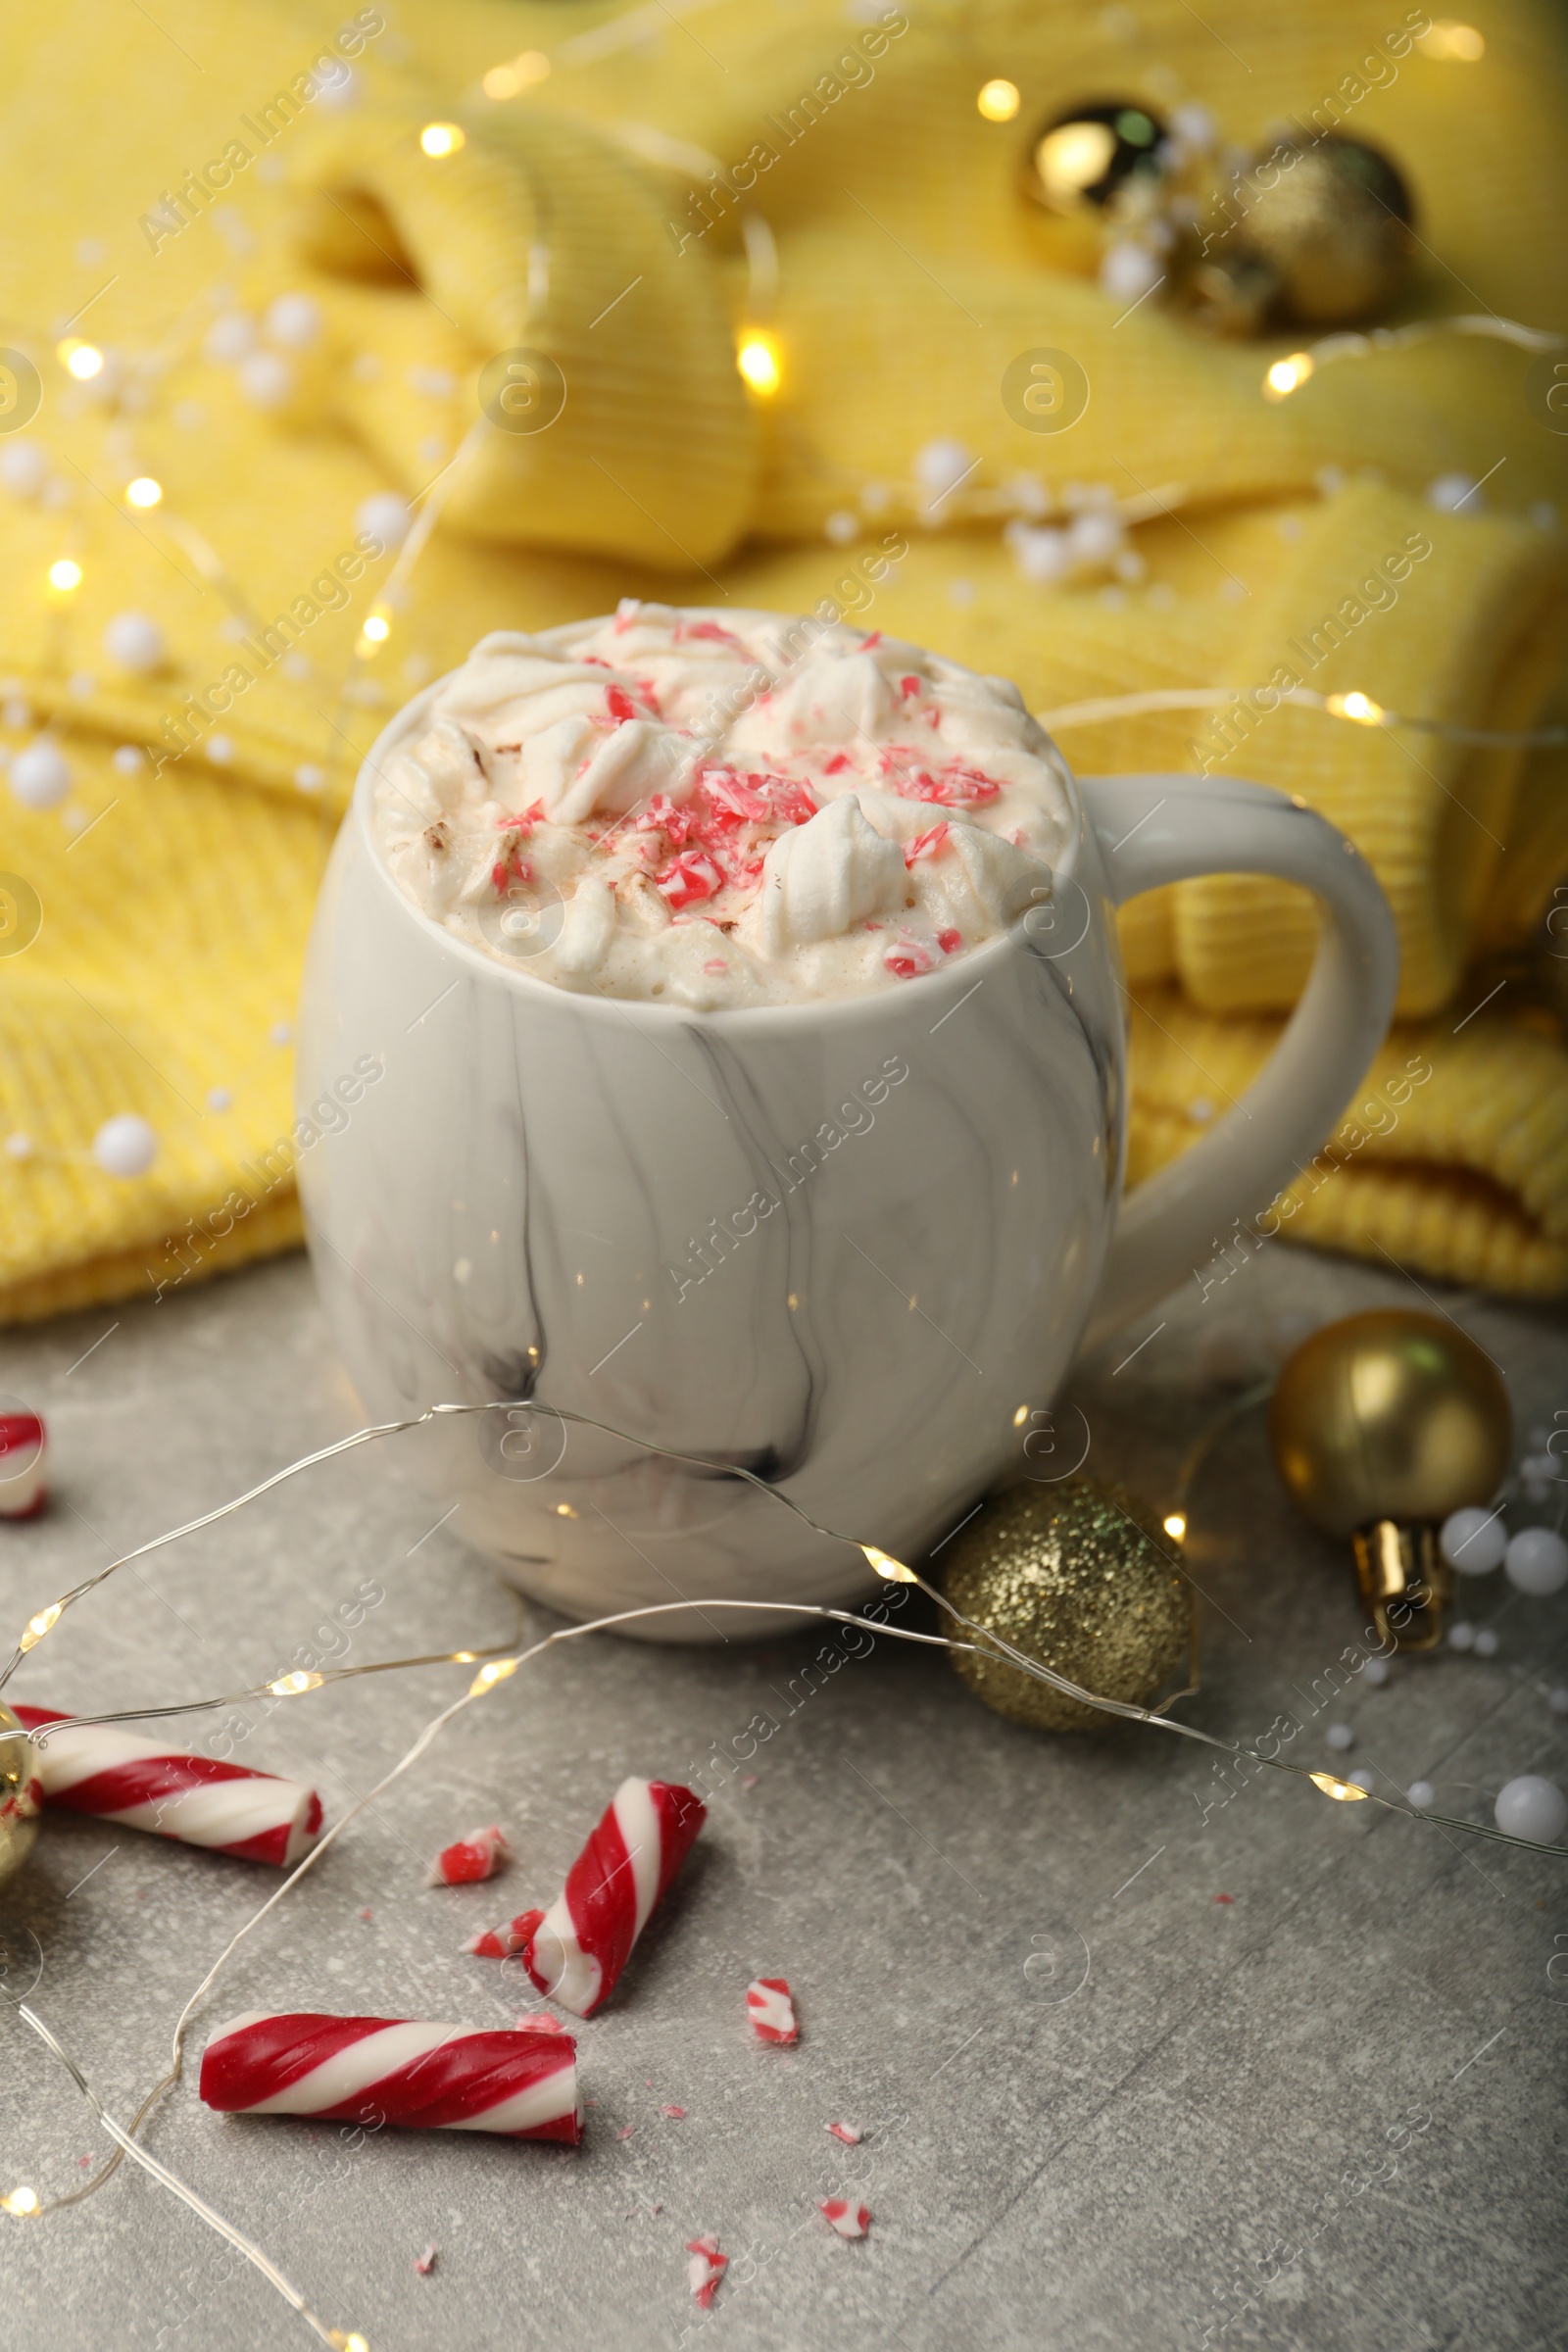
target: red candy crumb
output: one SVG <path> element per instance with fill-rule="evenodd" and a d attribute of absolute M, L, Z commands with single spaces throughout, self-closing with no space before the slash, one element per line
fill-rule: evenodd
<path fill-rule="evenodd" d="M 921 689 L 922 681 L 917 675 L 910 674 L 900 678 L 900 694 L 906 699 L 918 695 Z"/>
<path fill-rule="evenodd" d="M 894 950 L 884 957 L 885 968 L 897 977 L 908 979 L 933 969 L 933 958 L 921 943 L 905 939 L 899 942 Z"/>
<path fill-rule="evenodd" d="M 632 2135 L 634 2129 L 633 2125 L 628 2124 L 617 2132 L 616 2135 L 618 2140 L 625 2141 Z"/>
<path fill-rule="evenodd" d="M 629 696 L 619 686 L 612 686 L 607 691 L 607 706 L 612 717 L 622 723 L 632 719 L 636 714 L 635 708 Z"/>
<path fill-rule="evenodd" d="M 799 2038 L 799 2026 L 794 2013 L 790 1988 L 786 1980 L 756 1979 L 747 1987 L 746 1999 L 752 2029 L 762 2040 L 776 2044 L 792 2044 Z"/>
<path fill-rule="evenodd" d="M 688 2242 L 686 2249 L 691 2258 L 688 2267 L 688 2280 L 691 2292 L 699 2307 L 704 2310 L 710 2308 L 717 2285 L 728 2263 L 728 2257 L 721 2253 L 715 2236 L 710 2234 Z"/>
<path fill-rule="evenodd" d="M 1222 1892 L 1214 1895 L 1213 1899 L 1215 1903 L 1229 1905 L 1233 1903 L 1235 1898 L 1229 1893 Z"/>
<path fill-rule="evenodd" d="M 862 2136 L 860 2130 L 845 2122 L 838 2122 L 827 2125 L 826 2130 L 844 2144 L 851 2146 L 859 2144 Z"/>
<path fill-rule="evenodd" d="M 848 2239 L 864 2237 L 871 2219 L 867 2206 L 840 2198 L 830 2198 L 818 2201 L 818 2209 L 841 2237 Z"/>
<path fill-rule="evenodd" d="M 422 2277 L 428 2277 L 435 2266 L 438 2256 L 438 2249 L 431 2243 L 421 2255 L 415 2258 L 413 2266 L 416 2274 Z"/>
<path fill-rule="evenodd" d="M 958 930 L 949 927 L 938 933 L 938 945 L 944 955 L 950 955 L 957 951 L 962 946 L 962 935 Z"/>
<path fill-rule="evenodd" d="M 499 1826 L 491 1825 L 471 1832 L 440 1852 L 432 1866 L 426 1884 L 432 1886 L 470 1884 L 489 1879 L 498 1867 L 511 1859 L 511 1848 Z"/>
<path fill-rule="evenodd" d="M 555 2016 L 548 2012 L 541 2011 L 524 2014 L 517 2020 L 517 2030 L 556 2034 L 565 2034 L 570 2031 Z"/>
<path fill-rule="evenodd" d="M 950 828 L 947 820 L 941 820 L 938 824 L 919 834 L 905 851 L 905 862 L 907 869 L 921 858 L 934 858 L 939 855 L 949 839 Z"/>
<path fill-rule="evenodd" d="M 848 755 L 839 751 L 823 763 L 823 773 L 830 775 L 841 773 L 849 769 L 852 763 Z"/>
<path fill-rule="evenodd" d="M 662 2117 L 672 2119 L 684 2119 L 688 2113 L 684 2107 L 676 2105 L 662 2105 L 659 2111 Z"/>
<path fill-rule="evenodd" d="M 682 852 L 662 873 L 655 876 L 656 884 L 672 908 L 680 908 L 712 898 L 723 888 L 725 878 L 712 858 L 704 851 Z"/>

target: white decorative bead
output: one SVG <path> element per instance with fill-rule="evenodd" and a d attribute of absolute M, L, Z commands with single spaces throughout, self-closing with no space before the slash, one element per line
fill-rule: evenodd
<path fill-rule="evenodd" d="M 1011 548 L 1019 570 L 1023 577 L 1038 585 L 1051 585 L 1066 577 L 1072 568 L 1073 557 L 1065 530 L 1015 523 L 1008 525 L 1004 534 Z"/>
<path fill-rule="evenodd" d="M 1076 516 L 1069 528 L 1068 536 L 1073 558 L 1079 563 L 1097 564 L 1108 564 L 1121 549 L 1124 541 L 1124 527 L 1118 515 L 1102 510 L 1092 510 Z"/>
<path fill-rule="evenodd" d="M 313 298 L 303 292 L 281 294 L 269 306 L 265 320 L 266 331 L 270 340 L 292 350 L 307 350 L 314 346 L 321 334 L 323 321 L 320 308 Z"/>
<path fill-rule="evenodd" d="M 243 394 L 257 408 L 268 412 L 279 410 L 287 404 L 295 389 L 295 374 L 291 365 L 274 353 L 258 349 L 241 362 L 238 371 L 238 380 Z"/>
<path fill-rule="evenodd" d="M 1484 503 L 1476 479 L 1465 473 L 1454 470 L 1438 476 L 1429 485 L 1426 492 L 1427 503 L 1439 512 L 1453 513 L 1462 511 L 1473 515 L 1481 512 Z"/>
<path fill-rule="evenodd" d="M 336 112 L 351 108 L 357 104 L 362 92 L 361 77 L 351 69 L 343 72 L 340 77 L 329 79 L 319 77 L 315 103 L 321 108 Z"/>
<path fill-rule="evenodd" d="M 1494 1800 L 1494 1819 L 1497 1827 L 1508 1834 L 1542 1844 L 1555 1843 L 1568 1824 L 1568 1799 L 1556 1785 L 1538 1775 L 1523 1775 L 1507 1783 Z"/>
<path fill-rule="evenodd" d="M 1568 1687 L 1557 1687 L 1550 1691 L 1547 1698 L 1548 1709 L 1553 1713 L 1560 1716 L 1568 1716 Z"/>
<path fill-rule="evenodd" d="M 1172 132 L 1192 150 L 1205 152 L 1212 148 L 1217 138 L 1217 126 L 1215 119 L 1208 109 L 1199 104 L 1188 102 L 1174 108 L 1169 119 Z"/>
<path fill-rule="evenodd" d="M 250 313 L 234 310 L 222 313 L 208 329 L 203 346 L 205 359 L 216 365 L 237 365 L 257 348 L 258 336 L 256 323 Z"/>
<path fill-rule="evenodd" d="M 1443 1523 L 1439 1536 L 1439 1545 L 1444 1561 L 1463 1575 L 1479 1575 L 1493 1571 L 1502 1563 L 1508 1541 L 1507 1530 L 1500 1509 L 1489 1511 L 1476 1505 L 1455 1510 Z"/>
<path fill-rule="evenodd" d="M 1379 1656 L 1373 1656 L 1366 1659 L 1361 1670 L 1363 1681 L 1371 1686 L 1380 1688 L 1387 1684 L 1389 1676 L 1389 1664 L 1386 1658 Z"/>
<path fill-rule="evenodd" d="M 1370 1790 L 1374 1785 L 1375 1775 L 1371 1770 L 1365 1767 L 1359 1767 L 1352 1771 L 1348 1777 L 1350 1784 L 1366 1790 Z"/>
<path fill-rule="evenodd" d="M 55 807 L 68 796 L 72 783 L 71 769 L 58 745 L 47 737 L 38 737 L 16 756 L 10 766 L 9 779 L 14 796 L 26 807 L 41 810 Z"/>
<path fill-rule="evenodd" d="M 24 1133 L 18 1131 L 9 1135 L 6 1139 L 4 1148 L 9 1157 L 19 1160 L 24 1160 L 31 1156 L 34 1150 L 32 1139 Z"/>
<path fill-rule="evenodd" d="M 291 1042 L 293 1032 L 290 1024 L 286 1022 L 277 1022 L 270 1030 L 270 1041 L 276 1047 L 285 1047 Z"/>
<path fill-rule="evenodd" d="M 206 1099 L 209 1107 L 218 1112 L 226 1111 L 232 1104 L 232 1095 L 228 1089 L 221 1087 L 216 1087 L 208 1091 Z"/>
<path fill-rule="evenodd" d="M 913 460 L 915 477 L 927 491 L 936 496 L 951 491 L 977 466 L 975 455 L 956 439 L 941 437 L 924 444 Z"/>
<path fill-rule="evenodd" d="M 1124 240 L 1111 244 L 1102 258 L 1100 273 L 1102 289 L 1115 301 L 1134 304 L 1149 294 L 1164 275 L 1160 261 L 1143 245 Z"/>
<path fill-rule="evenodd" d="M 1518 1591 L 1534 1596 L 1545 1596 L 1557 1592 L 1568 1581 L 1568 1543 L 1551 1529 L 1537 1527 L 1522 1530 L 1507 1543 L 1503 1565 L 1507 1579 Z"/>
<path fill-rule="evenodd" d="M 118 747 L 112 755 L 112 764 L 119 773 L 128 776 L 138 774 L 145 764 L 145 755 L 138 746 L 122 745 Z"/>
<path fill-rule="evenodd" d="M 225 734 L 218 733 L 210 738 L 206 747 L 206 756 L 210 762 L 220 765 L 228 765 L 232 760 L 235 752 L 232 739 Z"/>
<path fill-rule="evenodd" d="M 1474 1653 L 1481 1657 L 1490 1657 L 1495 1655 L 1499 1646 L 1499 1638 L 1494 1629 L 1485 1627 L 1477 1630 L 1474 1642 Z"/>
<path fill-rule="evenodd" d="M 10 692 L 0 708 L 0 718 L 8 728 L 22 730 L 31 726 L 33 715 L 32 709 L 28 701 L 18 693 Z"/>
<path fill-rule="evenodd" d="M 1425 1780 L 1418 1780 L 1409 1786 L 1406 1795 L 1408 1803 L 1417 1810 L 1428 1810 L 1435 1802 L 1435 1790 L 1433 1785 Z"/>
<path fill-rule="evenodd" d="M 1459 1651 L 1468 1651 L 1473 1647 L 1475 1637 L 1475 1629 L 1468 1621 L 1460 1620 L 1453 1623 L 1448 1630 L 1447 1641 L 1450 1647 Z"/>
<path fill-rule="evenodd" d="M 167 645 L 161 625 L 151 615 L 128 610 L 114 616 L 105 630 L 104 646 L 111 660 L 132 674 L 146 675 L 161 667 L 167 658 Z"/>
<path fill-rule="evenodd" d="M 306 762 L 298 766 L 294 773 L 294 782 L 297 790 L 305 794 L 314 794 L 321 790 L 326 780 L 325 770 L 315 763 Z"/>
<path fill-rule="evenodd" d="M 829 541 L 837 545 L 846 545 L 857 539 L 860 527 L 858 519 L 855 514 L 846 510 L 832 512 L 825 519 L 824 532 Z"/>
<path fill-rule="evenodd" d="M 1328 1746 L 1338 1751 L 1349 1750 L 1354 1740 L 1354 1732 L 1352 1726 L 1344 1722 L 1337 1722 L 1326 1727 L 1325 1740 Z"/>
<path fill-rule="evenodd" d="M 38 443 L 28 440 L 20 440 L 8 444 L 0 454 L 0 482 L 10 494 L 20 499 L 29 499 L 36 496 L 47 476 L 48 465 L 46 454 Z"/>
<path fill-rule="evenodd" d="M 91 1148 L 92 1158 L 105 1172 L 119 1178 L 129 1179 L 145 1174 L 158 1156 L 159 1141 L 156 1132 L 146 1120 L 135 1114 L 125 1113 L 112 1118 L 103 1124 L 94 1136 Z"/>
<path fill-rule="evenodd" d="M 378 540 L 389 553 L 401 547 L 408 534 L 413 518 L 409 505 L 399 493 L 389 490 L 373 494 L 361 504 L 355 514 L 356 530 Z"/>

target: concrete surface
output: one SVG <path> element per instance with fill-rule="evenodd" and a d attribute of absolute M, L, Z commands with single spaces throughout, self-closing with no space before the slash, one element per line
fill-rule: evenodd
<path fill-rule="evenodd" d="M 1565 2344 L 1563 2101 L 1568 1954 L 1568 1869 L 1264 1778 L 1221 1808 L 1204 1752 L 1135 1729 L 1054 1740 L 1010 1728 L 975 1705 L 940 1655 L 883 1642 L 812 1684 L 801 1672 L 821 1639 L 697 1653 L 596 1640 L 554 1652 L 468 1714 L 254 1935 L 208 2002 L 191 2038 L 244 2006 L 322 2007 L 503 2025 L 525 2005 L 510 1972 L 461 1954 L 470 1931 L 554 1891 L 586 1825 L 623 1772 L 682 1776 L 763 1716 L 777 1727 L 726 1778 L 692 1864 L 581 2049 L 589 2133 L 577 2153 L 452 2135 L 373 2133 L 208 2114 L 187 2079 L 150 2125 L 150 2148 L 263 2243 L 331 2327 L 361 2329 L 374 2352 L 559 2346 L 832 2352 L 851 2346 L 1351 2352 Z M 45 1412 L 54 1438 L 55 1504 L 38 1523 L 0 1530 L 0 1598 L 7 1628 L 124 1546 L 176 1523 L 358 1422 L 297 1257 L 180 1298 L 83 1314 L 0 1342 L 0 1386 Z M 463 1547 L 403 1440 L 317 1469 L 211 1530 L 118 1575 L 18 1675 L 14 1694 L 70 1708 L 204 1695 L 286 1671 L 326 1615 L 371 1591 L 350 1660 L 503 1639 L 517 1606 Z M 1430 1778 L 1446 1810 L 1484 1819 L 1499 1784 L 1528 1769 L 1568 1783 L 1568 1722 L 1545 1699 L 1568 1676 L 1568 1598 L 1523 1600 L 1494 1576 L 1464 1594 L 1501 1638 L 1496 1656 L 1411 1661 L 1328 1706 L 1312 1688 L 1360 1625 L 1347 1561 L 1293 1519 L 1273 1481 L 1256 1411 L 1219 1445 L 1194 1498 L 1191 1569 L 1206 1593 L 1204 1686 L 1189 1719 L 1239 1738 L 1294 1708 L 1313 1762 L 1334 1715 L 1355 1724 L 1357 1761 L 1399 1785 Z M 0 1901 L 6 1992 L 26 1992 L 122 2120 L 162 2070 L 174 2014 L 272 1875 L 91 1822 L 55 1820 Z M 129 2167 L 86 2206 L 3 2230 L 5 2352 L 305 2345 L 308 2329 L 191 2215 Z M 1420 1297 L 1404 1280 L 1273 1249 L 1202 1305 L 1194 1287 L 1079 1375 L 1091 1471 L 1123 1476 L 1163 1507 L 1183 1449 L 1216 1407 L 1194 1351 L 1217 1326 Z M 253 1717 L 234 1752 L 317 1779 L 335 1817 L 459 1686 L 450 1667 L 347 1685 Z M 67 2191 L 107 2144 L 74 2085 L 14 2015 L 0 2009 L 0 2185 Z M 1568 1351 L 1560 1321 L 1448 1294 L 1441 1300 L 1508 1369 L 1521 1432 L 1568 1407 Z M 513 1831 L 518 1861 L 492 1888 L 423 1891 L 426 1858 L 452 1835 L 495 1818 Z M 753 2044 L 741 1996 L 754 1972 L 788 1976 L 805 2025 L 795 2052 Z M 687 2294 L 685 2240 L 712 2230 L 732 2263 L 706 2321 Z M 813 2204 L 851 2182 L 875 2216 L 864 2243 L 839 2243 Z M 865 2132 L 853 2151 L 826 2133 L 837 2118 Z"/>

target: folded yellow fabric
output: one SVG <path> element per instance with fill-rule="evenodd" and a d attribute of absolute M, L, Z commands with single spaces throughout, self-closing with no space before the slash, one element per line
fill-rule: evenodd
<path fill-rule="evenodd" d="M 1194 1271 L 1200 1289 L 1276 1234 L 1510 1294 L 1550 1295 L 1568 1288 L 1568 1054 L 1559 1039 L 1479 1011 L 1471 1017 L 1396 1025 L 1357 1097 L 1312 1164 L 1275 1206 L 1247 1227 L 1214 1234 L 1214 1262 Z M 1129 1183 L 1152 1174 L 1212 1126 L 1254 1076 L 1278 1037 L 1278 1022 L 1218 1018 L 1200 1013 L 1173 991 L 1136 990 L 1130 1007 Z"/>
<path fill-rule="evenodd" d="M 1236 0 L 1199 20 L 1177 0 L 1125 11 L 944 0 L 914 17 L 813 0 L 780 14 L 738 0 L 621 12 L 583 0 L 412 0 L 386 16 L 176 0 L 105 32 L 89 0 L 28 1 L 0 32 L 0 186 L 21 231 L 0 256 L 0 306 L 43 391 L 25 433 L 0 434 L 0 747 L 13 756 L 45 719 L 72 772 L 62 805 L 34 810 L 0 791 L 0 862 L 42 906 L 37 937 L 0 936 L 0 1319 L 173 1287 L 296 1238 L 290 1164 L 316 1138 L 290 1104 L 288 1038 L 311 899 L 361 752 L 399 702 L 494 626 L 540 626 L 636 595 L 844 611 L 1018 678 L 1036 710 L 1155 687 L 1233 693 L 1228 708 L 1060 729 L 1081 769 L 1209 766 L 1301 792 L 1356 837 L 1392 896 L 1405 958 L 1404 1014 L 1435 1017 L 1473 957 L 1525 940 L 1568 862 L 1567 762 L 1370 730 L 1245 700 L 1287 663 L 1310 685 L 1470 727 L 1529 725 L 1557 706 L 1563 539 L 1535 509 L 1568 489 L 1568 450 L 1525 399 L 1526 356 L 1504 343 L 1439 342 L 1324 367 L 1285 404 L 1260 397 L 1273 342 L 1216 347 L 1148 303 L 1129 316 L 1057 254 L 1016 193 L 1029 129 L 1084 95 L 1207 105 L 1232 140 L 1312 108 L 1400 13 L 1344 0 L 1264 26 Z M 1422 204 L 1423 256 L 1409 314 L 1466 308 L 1568 324 L 1568 253 L 1543 234 L 1568 195 L 1562 30 L 1530 0 L 1497 0 L 1479 67 L 1405 50 L 1398 72 L 1352 99 L 1345 126 L 1396 154 Z M 1408 1156 L 1360 1148 L 1289 1230 L 1520 1290 L 1563 1287 L 1563 1236 L 1517 1149 L 1555 1170 L 1568 1069 L 1546 1041 L 1478 1019 L 1488 1055 L 1454 1065 L 1505 1109 L 1459 1108 L 1441 1057 L 1399 1127 Z M 1310 911 L 1270 885 L 1222 879 L 1157 895 L 1124 917 L 1131 982 L 1214 1062 L 1259 1054 L 1310 955 Z M 1045 589 L 1023 577 L 1000 521 L 1078 484 L 1134 504 L 1133 577 Z M 1006 367 L 1039 345 L 1071 352 L 1091 396 L 1070 432 L 1027 433 L 1002 401 Z M 1143 1042 L 1136 1053 L 1135 1171 L 1196 1132 Z M 90 1157 L 97 1126 L 123 1110 L 150 1120 L 161 1150 L 147 1175 L 117 1180 Z M 105 631 L 127 612 L 156 620 L 166 657 L 148 671 L 110 659 Z M 781 373 L 770 398 L 740 384 L 734 345 L 765 333 Z M 1491 482 L 1454 516 L 1424 503 L 1433 475 L 1457 467 Z M 938 499 L 925 459 L 931 441 L 956 442 L 973 470 Z M 973 93 L 1001 74 L 1023 93 L 1010 125 L 983 122 Z M 97 376 L 73 380 L 68 336 L 108 354 Z M 510 60 L 514 99 L 486 98 L 478 77 Z"/>

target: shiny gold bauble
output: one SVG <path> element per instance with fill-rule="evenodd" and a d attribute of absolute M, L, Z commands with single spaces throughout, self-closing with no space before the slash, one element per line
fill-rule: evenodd
<path fill-rule="evenodd" d="M 1152 193 L 1162 172 L 1163 125 L 1137 100 L 1111 99 L 1085 103 L 1041 124 L 1029 141 L 1019 175 L 1022 192 L 1038 210 L 1033 215 L 1044 254 L 1054 266 L 1096 274 L 1101 264 L 1105 223 Z"/>
<path fill-rule="evenodd" d="M 985 1505 L 953 1541 L 942 1586 L 954 1607 L 1090 1691 L 1132 1704 L 1148 1704 L 1189 1655 L 1193 1617 L 1191 1592 L 1140 1503 L 1121 1489 L 1075 1477 L 1051 1484 L 1022 1484 Z M 1036 1729 L 1073 1730 L 1105 1725 L 1110 1719 L 993 1656 L 955 1650 L 952 1662 L 972 1690 L 996 1712 Z"/>
<path fill-rule="evenodd" d="M 1279 174 L 1268 187 L 1250 188 L 1247 214 L 1236 233 L 1239 245 L 1274 272 L 1278 288 L 1274 307 L 1280 316 L 1305 325 L 1348 324 L 1386 308 L 1400 291 L 1414 251 L 1411 199 L 1397 171 L 1377 149 L 1350 139 L 1328 136 L 1311 145 L 1274 150 L 1266 162 Z"/>
<path fill-rule="evenodd" d="M 1270 1410 L 1270 1441 L 1278 1472 L 1302 1513 L 1326 1534 L 1347 1538 L 1375 1520 L 1440 1523 L 1457 1508 L 1490 1501 L 1507 1471 L 1511 1446 L 1511 1414 L 1504 1382 L 1489 1356 L 1449 1320 L 1410 1309 L 1377 1309 L 1355 1314 L 1319 1329 L 1294 1353 L 1280 1374 Z"/>
<path fill-rule="evenodd" d="M 0 1702 L 0 1885 L 10 1878 L 26 1858 L 35 1838 L 42 1795 L 35 1753 L 30 1740 L 9 1709 Z"/>

